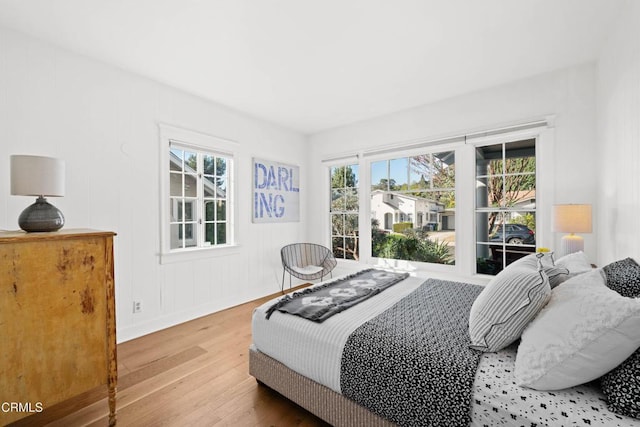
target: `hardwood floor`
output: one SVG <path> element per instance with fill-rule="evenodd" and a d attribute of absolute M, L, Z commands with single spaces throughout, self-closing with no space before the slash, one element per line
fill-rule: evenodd
<path fill-rule="evenodd" d="M 117 426 L 327 426 L 324 422 L 270 389 L 259 385 L 248 373 L 248 350 L 251 340 L 251 315 L 254 308 L 274 296 L 270 296 L 207 316 L 118 345 L 118 371 Z M 106 390 L 96 390 L 54 406 L 15 423 L 11 426 L 108 426 Z"/>

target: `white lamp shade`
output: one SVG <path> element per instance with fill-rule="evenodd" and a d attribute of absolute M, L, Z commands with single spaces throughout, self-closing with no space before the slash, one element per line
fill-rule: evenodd
<path fill-rule="evenodd" d="M 65 192 L 65 161 L 58 159 L 49 157 L 26 155 L 12 155 L 10 158 L 11 182 L 11 195 L 38 196 L 64 196 Z"/>
<path fill-rule="evenodd" d="M 583 204 L 568 204 L 566 205 L 555 205 L 553 208 L 553 224 L 552 231 L 556 232 L 573 233 L 592 233 L 592 218 L 591 205 Z"/>

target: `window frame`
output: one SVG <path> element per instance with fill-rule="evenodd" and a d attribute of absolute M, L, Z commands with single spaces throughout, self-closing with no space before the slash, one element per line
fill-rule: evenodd
<path fill-rule="evenodd" d="M 477 277 L 478 283 L 484 283 L 493 277 L 476 272 L 476 244 L 475 185 L 476 181 L 475 164 L 475 144 L 488 145 L 506 141 L 514 141 L 534 138 L 536 142 L 536 176 L 537 180 L 536 209 L 536 247 L 553 247 L 553 234 L 550 230 L 551 210 L 554 199 L 555 182 L 554 157 L 555 133 L 555 115 L 549 115 L 530 121 L 523 121 L 497 128 L 486 127 L 476 132 L 434 139 L 422 138 L 399 143 L 389 144 L 354 152 L 331 156 L 321 161 L 324 167 L 324 194 L 330 194 L 330 167 L 355 161 L 359 166 L 359 194 L 360 198 L 359 235 L 359 251 L 361 263 L 411 271 L 453 273 L 470 280 Z M 385 259 L 371 257 L 371 249 L 370 223 L 371 219 L 370 175 L 371 163 L 381 160 L 440 151 L 455 151 L 456 161 L 456 211 L 455 228 L 456 232 L 455 265 L 447 265 L 410 261 L 388 260 L 382 263 Z M 324 215 L 325 236 L 327 245 L 331 245 L 331 225 L 328 215 Z M 327 201 L 324 211 L 329 213 L 330 196 L 323 199 Z M 337 260 L 343 262 L 352 263 L 352 260 Z M 461 200 L 469 201 L 461 205 Z"/>
<path fill-rule="evenodd" d="M 466 142 L 470 148 L 475 166 L 475 150 L 479 147 L 504 143 L 516 142 L 529 139 L 535 139 L 536 177 L 536 206 L 535 210 L 536 226 L 536 248 L 543 247 L 553 248 L 553 234 L 550 230 L 551 218 L 551 211 L 554 198 L 555 182 L 555 171 L 553 162 L 555 138 L 555 116 L 551 115 L 538 123 L 530 126 L 524 124 L 523 129 L 482 134 L 467 138 Z M 476 202 L 473 198 L 472 230 L 473 240 L 468 248 L 472 253 L 468 262 L 467 275 L 491 278 L 496 276 L 476 273 L 476 242 L 475 235 L 477 228 L 477 219 L 475 214 Z M 476 176 L 474 167 L 474 174 L 469 178 L 475 187 Z"/>
<path fill-rule="evenodd" d="M 329 247 L 336 259 L 346 261 L 359 261 L 361 256 L 361 239 L 360 234 L 361 230 L 360 223 L 361 222 L 360 207 L 361 201 L 360 197 L 361 185 L 360 187 L 361 175 L 360 164 L 356 158 L 356 161 L 348 161 L 335 163 L 327 166 L 329 177 L 329 203 L 328 207 L 329 227 Z M 358 197 L 358 210 L 341 210 L 333 211 L 332 208 L 333 187 L 332 182 L 333 177 L 332 170 L 336 168 L 346 168 L 354 166 L 357 168 L 357 182 L 355 187 L 339 187 L 340 190 L 354 189 Z M 333 235 L 333 217 L 339 215 L 345 220 L 346 215 L 356 215 L 358 218 L 358 224 L 357 228 L 358 232 L 356 239 L 358 241 L 357 248 L 357 254 L 355 259 L 346 257 L 346 252 L 341 256 L 337 256 L 333 251 L 333 243 L 335 238 L 341 238 L 345 242 L 348 237 L 347 235 Z"/>
<path fill-rule="evenodd" d="M 532 175 L 536 180 L 536 202 L 534 208 L 519 207 L 521 208 L 503 206 L 493 207 L 489 206 L 483 207 L 478 206 L 477 194 L 474 198 L 474 227 L 476 259 L 478 258 L 478 247 L 485 246 L 489 248 L 492 246 L 500 246 L 504 252 L 510 247 L 516 246 L 509 243 L 504 239 L 512 224 L 507 222 L 499 222 L 498 227 L 501 223 L 503 228 L 502 234 L 503 238 L 501 242 L 493 242 L 488 239 L 492 230 L 488 230 L 489 235 L 486 241 L 478 241 L 478 237 L 481 233 L 479 229 L 478 218 L 479 214 L 485 214 L 489 215 L 493 213 L 503 216 L 522 212 L 533 213 L 536 223 L 536 231 L 538 228 L 538 204 L 537 200 L 538 190 L 538 138 L 512 138 L 502 139 L 498 141 L 485 141 L 481 143 L 473 144 L 474 150 L 494 146 L 500 146 L 500 159 L 503 163 L 502 172 L 499 176 L 504 184 L 508 176 L 523 175 Z M 507 151 L 510 144 L 515 144 L 533 139 L 534 157 L 536 164 L 534 173 L 515 174 L 506 172 Z M 522 247 L 527 248 L 525 251 L 535 252 L 538 245 L 537 238 L 535 244 L 523 244 Z M 492 178 L 488 175 L 477 174 L 477 160 L 476 162 L 476 176 L 475 174 L 476 186 L 478 179 L 487 178 Z M 507 257 L 503 255 L 501 271 L 509 265 Z M 478 273 L 476 263 L 476 274 L 484 275 L 484 273 Z M 492 276 L 490 273 L 485 275 Z"/>
<path fill-rule="evenodd" d="M 164 124 L 159 124 L 160 144 L 160 258 L 160 264 L 186 261 L 225 255 L 238 252 L 237 211 L 235 204 L 236 197 L 235 172 L 237 162 L 235 152 L 237 143 L 233 141 L 198 132 Z M 184 150 L 191 150 L 197 153 L 200 160 L 203 155 L 227 158 L 226 172 L 227 178 L 227 199 L 226 214 L 227 228 L 226 243 L 215 245 L 204 245 L 206 225 L 207 222 L 203 216 L 204 202 L 209 199 L 205 197 L 202 187 L 203 176 L 198 179 L 198 189 L 196 199 L 196 208 L 197 246 L 171 249 L 171 207 L 172 199 L 170 195 L 170 153 L 172 146 Z"/>
<path fill-rule="evenodd" d="M 411 260 L 391 259 L 376 257 L 372 257 L 371 224 L 371 168 L 373 163 L 384 161 L 389 161 L 448 151 L 455 152 L 456 174 L 454 190 L 457 199 L 462 180 L 458 178 L 459 170 L 459 160 L 460 152 L 464 147 L 464 138 L 454 138 L 436 143 L 431 143 L 427 141 L 420 143 L 413 142 L 405 146 L 396 146 L 392 149 L 382 149 L 362 154 L 360 168 L 367 173 L 360 173 L 361 197 L 366 195 L 360 204 L 366 218 L 360 221 L 360 236 L 364 235 L 367 239 L 361 239 L 360 246 L 360 256 L 362 261 L 387 268 L 394 268 L 410 270 L 416 269 L 451 273 L 459 270 L 459 249 L 457 243 L 454 249 L 455 264 L 447 264 L 431 263 Z M 456 205 L 456 215 L 457 217 L 459 208 Z M 456 228 L 456 239 L 459 234 Z M 363 224 L 366 229 L 362 230 Z"/>

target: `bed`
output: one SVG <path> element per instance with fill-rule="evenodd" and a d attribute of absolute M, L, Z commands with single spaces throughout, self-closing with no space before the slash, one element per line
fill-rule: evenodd
<path fill-rule="evenodd" d="M 398 358 L 392 363 L 387 378 L 378 372 L 373 377 L 373 384 L 364 389 L 367 394 L 377 394 L 377 390 L 384 390 L 373 405 L 350 391 L 350 381 L 358 388 L 363 378 L 345 379 L 345 365 L 372 362 L 360 359 L 361 354 L 381 351 L 407 359 L 418 365 L 422 357 L 398 356 L 394 344 L 381 346 L 384 350 L 356 348 L 349 357 L 346 350 L 353 345 L 353 337 L 365 331 L 364 341 L 382 341 L 380 334 L 376 339 L 366 327 L 381 318 L 382 328 L 391 321 L 384 317 L 397 306 L 405 313 L 410 300 L 428 301 L 417 313 L 443 313 L 451 318 L 448 322 L 463 324 L 467 335 L 458 339 L 460 345 L 469 348 L 468 324 L 460 319 L 469 318 L 469 313 L 451 313 L 460 310 L 450 307 L 454 299 L 468 299 L 472 305 L 484 289 L 476 285 L 431 278 L 407 277 L 378 294 L 330 317 L 320 323 L 273 309 L 286 296 L 270 301 L 255 309 L 252 320 L 253 340 L 250 350 L 250 372 L 259 382 L 278 392 L 332 425 L 343 426 L 438 425 L 469 425 L 473 426 L 518 425 L 536 426 L 547 425 L 640 426 L 640 420 L 610 411 L 598 379 L 560 390 L 540 391 L 518 385 L 514 374 L 519 340 L 497 351 L 480 352 L 468 350 L 478 355 L 477 365 L 469 368 L 473 373 L 471 380 L 450 372 L 449 361 L 460 358 L 456 354 L 466 351 L 459 348 L 454 356 L 445 354 L 435 364 L 443 379 L 430 380 L 429 384 L 419 383 L 427 374 L 420 373 L 417 379 L 405 379 L 410 373 L 397 373 Z M 459 399 L 458 395 L 441 394 L 451 381 L 468 383 L 466 403 L 446 405 L 443 401 Z M 402 403 L 426 395 L 432 395 L 423 408 L 405 408 Z M 437 324 L 437 328 L 450 328 L 434 317 L 421 318 L 409 322 Z M 448 300 L 433 299 L 434 292 L 455 297 Z M 385 363 L 359 371 L 379 370 Z M 464 414 L 450 414 L 460 407 Z M 414 338 L 402 337 L 401 342 L 410 341 Z M 439 346 L 431 342 L 420 347 Z M 413 354 L 416 349 L 415 344 L 409 351 Z M 417 336 L 424 336 L 425 331 L 419 331 Z M 412 418 L 404 417 L 413 410 Z M 396 391 L 388 395 L 386 388 Z M 375 364 L 380 356 L 376 352 Z M 394 348 L 387 352 L 385 346 Z M 403 391 L 402 381 L 407 381 Z"/>

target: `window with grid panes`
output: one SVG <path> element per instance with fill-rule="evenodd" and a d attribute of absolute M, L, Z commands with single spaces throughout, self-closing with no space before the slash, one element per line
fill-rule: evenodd
<path fill-rule="evenodd" d="M 358 165 L 353 164 L 349 165 L 337 166 L 331 168 L 331 198 L 330 209 L 332 250 L 336 258 L 358 260 L 359 258 L 359 238 L 358 234 L 359 220 L 358 177 Z"/>
<path fill-rule="evenodd" d="M 495 275 L 516 260 L 536 251 L 536 143 L 535 138 L 519 141 L 486 145 L 476 147 L 476 273 Z"/>
<path fill-rule="evenodd" d="M 169 159 L 170 189 L 169 223 L 170 231 L 170 250 L 224 245 L 229 243 L 229 202 L 230 186 L 229 173 L 232 163 L 232 158 L 214 152 L 210 152 L 171 142 Z"/>

